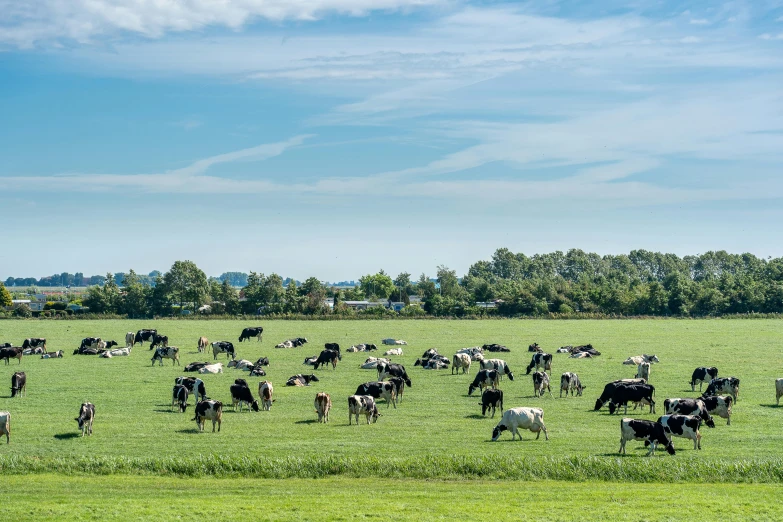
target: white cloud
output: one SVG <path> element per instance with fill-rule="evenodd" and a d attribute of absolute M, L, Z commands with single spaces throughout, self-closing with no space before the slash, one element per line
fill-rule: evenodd
<path fill-rule="evenodd" d="M 706 19 L 691 19 L 690 22 L 691 25 L 710 25 L 710 21 Z"/>
<path fill-rule="evenodd" d="M 773 34 L 767 33 L 762 34 L 758 37 L 764 40 L 783 40 L 783 33 Z"/>

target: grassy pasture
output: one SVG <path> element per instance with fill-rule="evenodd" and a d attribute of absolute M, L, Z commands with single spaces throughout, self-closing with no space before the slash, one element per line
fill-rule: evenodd
<path fill-rule="evenodd" d="M 775 407 L 774 379 L 782 376 L 780 347 L 783 323 L 772 320 L 523 321 L 257 321 L 265 327 L 264 342 L 235 343 L 241 328 L 252 324 L 228 321 L 28 321 L 0 322 L 0 340 L 19 345 L 26 336 L 47 337 L 49 350 L 64 349 L 66 358 L 46 361 L 33 356 L 0 368 L 0 409 L 12 412 L 12 444 L 0 444 L 0 469 L 100 473 L 159 473 L 267 476 L 271 477 L 394 474 L 413 477 L 495 476 L 521 479 L 541 464 L 552 469 L 540 478 L 631 480 L 783 481 L 781 449 L 783 410 Z M 136 347 L 130 357 L 107 359 L 70 355 L 84 336 L 117 340 L 122 346 L 125 332 L 152 326 L 170 337 L 170 345 L 180 346 L 182 363 L 213 358 L 196 352 L 197 337 L 234 341 L 240 357 L 253 360 L 264 354 L 272 361 L 266 379 L 274 383 L 276 403 L 270 412 L 236 413 L 227 408 L 221 433 L 197 433 L 191 407 L 185 415 L 169 412 L 174 377 L 185 374 L 168 360 L 152 368 L 148 346 Z M 703 428 L 703 451 L 693 451 L 690 441 L 675 438 L 676 457 L 663 454 L 647 460 L 641 443 L 629 442 L 627 457 L 618 458 L 620 416 L 591 410 L 606 381 L 633 376 L 636 368 L 620 364 L 627 356 L 655 352 L 662 362 L 652 366 L 651 383 L 656 386 L 657 414 L 634 412 L 637 418 L 657 419 L 665 397 L 694 397 L 688 382 L 695 366 L 717 365 L 721 375 L 741 378 L 740 396 L 730 426 L 716 417 L 716 429 Z M 450 371 L 426 371 L 412 365 L 416 358 L 433 346 L 448 357 L 460 348 L 491 342 L 505 343 L 513 352 L 501 355 L 515 372 L 515 381 L 502 380 L 506 406 L 543 406 L 550 442 L 525 431 L 523 442 L 512 442 L 506 432 L 496 444 L 488 441 L 497 419 L 481 418 L 478 393 L 468 398 L 467 388 L 475 374 L 452 376 Z M 303 357 L 318 354 L 325 342 L 338 342 L 344 348 L 358 342 L 378 342 L 386 336 L 408 340 L 404 356 L 391 358 L 406 365 L 413 382 L 397 411 L 380 402 L 382 416 L 375 425 L 347 426 L 347 398 L 359 384 L 376 379 L 376 372 L 358 368 L 367 355 L 345 353 L 337 368 L 316 370 L 321 381 L 308 388 L 285 388 L 287 377 L 312 369 L 302 365 Z M 592 360 L 576 360 L 555 353 L 553 365 L 553 397 L 533 398 L 531 378 L 523 373 L 530 357 L 526 347 L 535 340 L 549 353 L 566 344 L 592 343 L 604 355 Z M 236 377 L 246 377 L 255 391 L 260 378 L 248 378 L 247 373 L 226 368 L 224 375 L 203 375 L 209 397 L 230 403 L 229 386 Z M 93 437 L 78 438 L 75 418 L 81 402 L 89 400 L 97 406 Z M 587 387 L 582 398 L 558 398 L 559 375 L 565 371 L 577 372 Z M 316 424 L 312 400 L 318 391 L 330 392 L 334 404 L 329 425 Z M 28 374 L 28 397 L 10 400 L 10 374 L 20 368 Z M 275 343 L 294 336 L 308 337 L 309 344 L 297 349 L 273 349 Z"/>

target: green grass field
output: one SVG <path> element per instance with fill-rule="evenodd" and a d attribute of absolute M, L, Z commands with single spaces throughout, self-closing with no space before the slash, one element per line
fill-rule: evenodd
<path fill-rule="evenodd" d="M 155 474 L 275 477 L 365 476 L 382 475 L 417 478 L 535 478 L 578 480 L 602 479 L 656 482 L 674 480 L 783 482 L 781 451 L 783 410 L 775 406 L 774 379 L 783 376 L 780 351 L 783 323 L 774 320 L 498 321 L 257 321 L 265 327 L 264 342 L 235 343 L 242 327 L 251 324 L 227 321 L 29 321 L 0 322 L 0 340 L 19 345 L 26 336 L 47 337 L 49 350 L 65 349 L 66 357 L 57 361 L 25 356 L 20 364 L 0 365 L 0 409 L 12 412 L 12 444 L 0 444 L 0 468 L 6 473 L 35 472 Z M 270 412 L 225 412 L 221 433 L 197 433 L 190 408 L 186 414 L 169 412 L 173 379 L 184 372 L 166 359 L 163 366 L 152 367 L 148 347 L 136 347 L 130 357 L 108 359 L 70 355 L 84 336 L 98 336 L 123 342 L 125 332 L 153 326 L 170 337 L 170 345 L 180 346 L 182 364 L 206 358 L 196 352 L 197 337 L 234 341 L 240 357 L 253 360 L 263 354 L 271 358 L 267 377 L 275 386 L 275 404 Z M 716 365 L 722 376 L 738 376 L 742 382 L 731 425 L 716 417 L 716 429 L 703 428 L 703 451 L 694 451 L 689 441 L 675 438 L 676 457 L 660 454 L 649 460 L 641 443 L 630 442 L 628 457 L 618 457 L 620 416 L 591 410 L 606 381 L 633 376 L 636 368 L 620 364 L 627 356 L 655 352 L 662 362 L 652 367 L 651 383 L 657 387 L 658 414 L 636 413 L 637 418 L 657 419 L 666 397 L 694 397 L 688 382 L 695 366 Z M 536 435 L 525 431 L 523 442 L 512 442 L 506 432 L 496 444 L 488 440 L 498 419 L 481 418 L 478 394 L 466 396 L 477 366 L 467 375 L 452 376 L 450 371 L 426 371 L 412 365 L 415 359 L 432 346 L 450 357 L 457 349 L 489 342 L 505 343 L 513 352 L 503 355 L 515 373 L 515 381 L 504 380 L 505 406 L 543 406 L 551 441 L 533 440 Z M 289 376 L 311 370 L 301 364 L 305 356 L 318 354 L 325 342 L 338 342 L 344 348 L 358 342 L 379 342 L 384 336 L 406 339 L 405 356 L 391 358 L 405 364 L 413 381 L 397 411 L 379 403 L 383 415 L 375 425 L 348 426 L 347 397 L 363 382 L 375 380 L 377 372 L 359 369 L 367 354 L 346 352 L 337 368 L 315 371 L 321 381 L 308 388 L 288 388 L 282 385 Z M 604 354 L 594 360 L 576 360 L 555 353 L 553 368 L 553 398 L 533 398 L 531 378 L 523 373 L 530 356 L 526 347 L 535 340 L 549 353 L 561 345 L 591 343 Z M 224 375 L 203 375 L 209 397 L 230 403 L 229 386 L 237 376 L 248 379 L 254 391 L 260 378 L 249 378 L 247 373 L 226 368 Z M 582 398 L 558 398 L 559 375 L 567 370 L 578 373 L 587 388 Z M 75 418 L 82 401 L 94 402 L 97 410 L 93 437 L 78 438 Z M 316 424 L 312 398 L 321 390 L 331 394 L 334 405 L 329 425 Z M 10 400 L 10 373 L 22 369 L 28 374 L 28 396 Z M 306 336 L 310 343 L 297 349 L 274 349 L 275 343 L 294 336 Z"/>

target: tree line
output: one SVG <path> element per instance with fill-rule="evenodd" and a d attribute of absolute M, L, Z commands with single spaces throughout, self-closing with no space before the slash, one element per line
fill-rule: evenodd
<path fill-rule="evenodd" d="M 329 286 L 313 276 L 301 282 L 274 274 L 232 272 L 228 277 L 210 279 L 192 261 L 177 261 L 167 273 L 143 276 L 131 270 L 118 282 L 114 274 L 107 274 L 101 283 L 89 287 L 80 302 L 93 313 L 126 315 L 131 318 L 178 315 L 182 313 L 296 315 L 360 314 L 395 315 L 383 306 L 357 313 L 345 301 L 363 300 L 400 302 L 405 305 L 399 313 L 405 316 L 526 316 L 592 314 L 667 316 L 704 316 L 751 313 L 783 313 L 783 258 L 763 259 L 750 254 L 732 254 L 722 251 L 683 257 L 637 249 L 627 254 L 602 256 L 577 249 L 530 256 L 499 248 L 490 259 L 475 262 L 462 277 L 446 266 L 438 266 L 433 277 L 423 273 L 417 280 L 404 272 L 393 278 L 382 270 L 361 277 L 357 286 L 348 289 Z M 240 289 L 233 285 L 238 279 L 245 281 Z"/>

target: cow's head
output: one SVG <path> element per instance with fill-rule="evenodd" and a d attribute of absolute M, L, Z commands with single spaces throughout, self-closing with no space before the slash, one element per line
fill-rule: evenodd
<path fill-rule="evenodd" d="M 468 394 L 469 396 L 472 395 L 473 391 L 478 387 L 471 384 L 469 385 Z"/>
<path fill-rule="evenodd" d="M 514 379 L 514 377 L 513 372 L 509 371 L 507 371 L 507 374 L 510 380 L 513 381 Z"/>
<path fill-rule="evenodd" d="M 497 441 L 502 432 L 508 430 L 508 427 L 504 425 L 500 424 L 498 424 L 493 430 L 492 437 L 491 441 Z"/>
<path fill-rule="evenodd" d="M 312 382 L 319 382 L 319 380 L 316 375 L 312 374 L 309 377 L 309 381 Z"/>
<path fill-rule="evenodd" d="M 613 402 L 610 402 L 609 405 L 609 413 L 613 415 L 616 410 L 618 405 Z"/>
<path fill-rule="evenodd" d="M 251 410 L 256 412 L 259 411 L 258 401 L 256 400 L 255 400 L 251 403 L 250 408 L 253 409 Z"/>

